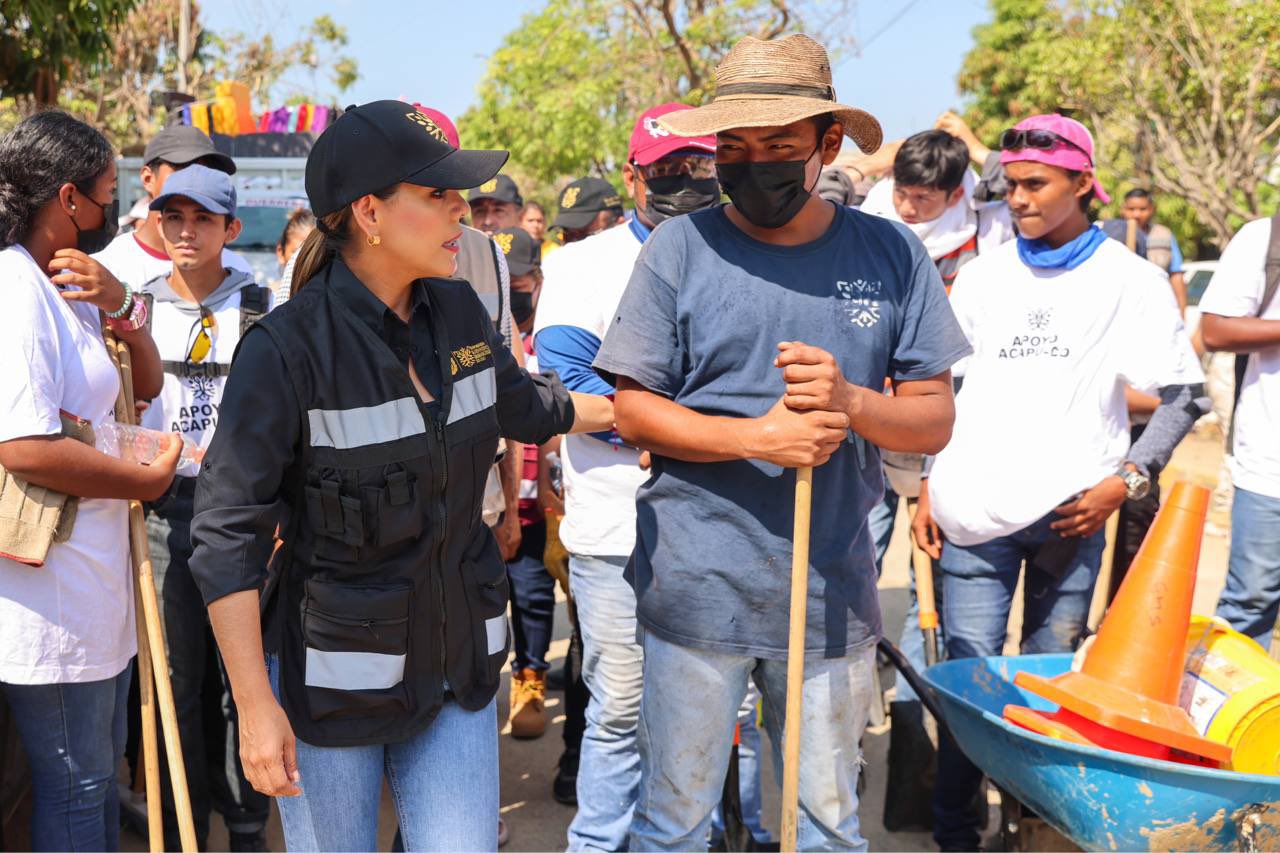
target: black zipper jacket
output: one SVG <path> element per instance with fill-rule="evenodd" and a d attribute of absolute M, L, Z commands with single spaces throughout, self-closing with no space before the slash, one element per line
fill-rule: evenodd
<path fill-rule="evenodd" d="M 448 695 L 466 709 L 482 709 L 495 695 L 509 646 L 506 612 L 509 595 L 504 562 L 479 510 L 500 435 L 535 444 L 570 429 L 574 411 L 568 394 L 556 378 L 526 374 L 503 345 L 484 307 L 465 281 L 432 279 L 414 285 L 412 314 L 407 325 L 371 293 L 340 260 L 334 260 L 297 296 L 258 323 L 243 339 L 226 385 L 217 428 L 197 484 L 191 571 L 207 603 L 239 590 L 264 588 L 264 643 L 280 657 L 281 701 L 297 735 L 310 744 L 333 746 L 396 742 L 427 727 Z M 438 403 L 421 403 L 406 366 L 408 361 Z M 272 558 L 276 525 L 284 545 Z"/>

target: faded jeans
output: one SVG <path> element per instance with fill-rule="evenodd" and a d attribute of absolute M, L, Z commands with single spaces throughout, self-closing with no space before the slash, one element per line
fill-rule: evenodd
<path fill-rule="evenodd" d="M 738 715 L 751 678 L 762 691 L 765 726 L 772 744 L 775 770 L 780 778 L 786 694 L 786 662 L 685 647 L 662 639 L 650 631 L 643 631 L 644 683 L 639 732 L 641 781 L 629 849 L 641 851 L 698 850 L 705 845 L 713 810 L 721 798 Z M 802 850 L 867 850 L 859 829 L 857 783 L 861 763 L 860 742 L 870 707 L 875 648 L 871 643 L 840 658 L 806 660 L 799 788 L 798 847 Z"/>
<path fill-rule="evenodd" d="M 636 739 L 642 687 L 643 652 L 636 638 L 636 601 L 633 589 L 623 576 L 629 556 L 590 556 L 570 554 L 570 582 L 583 643 L 582 677 L 591 695 L 585 714 L 586 728 L 582 739 L 577 788 L 578 810 L 568 830 L 568 850 L 625 851 L 640 780 L 640 760 Z"/>
<path fill-rule="evenodd" d="M 318 747 L 297 739 L 296 754 L 302 792 L 298 797 L 276 797 L 288 851 L 376 851 L 378 822 L 384 777 L 391 790 L 405 851 L 457 851 L 496 850 L 499 807 L 498 732 L 495 700 L 479 711 L 467 711 L 449 698 L 428 728 L 399 743 L 349 747 Z M 278 697 L 278 658 L 268 657 L 268 673 Z"/>
<path fill-rule="evenodd" d="M 941 622 L 946 626 L 946 648 L 949 659 L 999 655 L 1004 647 L 1012 600 L 1023 566 L 1054 533 L 1048 526 L 1060 517 L 1052 512 L 1022 530 L 976 545 L 964 547 L 945 542 L 939 564 L 943 587 Z M 1105 529 L 1083 539 L 1059 580 L 1037 568 L 1027 567 L 1020 653 L 1027 654 L 1073 651 L 1084 632 L 1105 543 Z M 939 745 L 937 782 L 934 795 L 934 837 L 940 846 L 977 849 L 979 838 L 972 802 L 981 784 L 982 774 L 949 738 L 942 738 Z"/>
<path fill-rule="evenodd" d="M 22 685 L 0 682 L 0 689 L 11 710 L 30 766 L 33 798 L 31 844 L 35 851 L 119 851 L 120 811 L 115 769 L 124 752 L 126 735 L 126 704 L 133 669 L 127 666 L 118 676 L 98 681 L 36 685 Z"/>
<path fill-rule="evenodd" d="M 1280 499 L 1237 488 L 1232 502 L 1231 537 L 1228 576 L 1217 607 L 1217 615 L 1225 619 L 1235 629 L 1257 641 L 1266 649 L 1270 646 L 1270 635 L 1280 609 Z"/>

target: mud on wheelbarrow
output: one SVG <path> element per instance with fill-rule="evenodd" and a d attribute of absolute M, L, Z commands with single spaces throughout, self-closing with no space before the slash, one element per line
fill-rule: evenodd
<path fill-rule="evenodd" d="M 948 729 L 967 756 L 995 783 L 1035 811 L 1061 833 L 1085 850 L 1280 850 L 1280 777 L 1246 774 L 1148 759 L 1052 739 L 1014 725 L 1001 718 L 1004 705 L 1017 704 L 1050 711 L 1056 706 L 1012 684 L 1019 670 L 1050 677 L 1066 672 L 1072 663 L 1069 653 L 951 660 L 931 667 L 922 675 L 933 691 Z"/>

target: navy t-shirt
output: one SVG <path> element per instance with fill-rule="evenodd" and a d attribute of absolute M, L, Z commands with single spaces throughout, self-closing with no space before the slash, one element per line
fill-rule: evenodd
<path fill-rule="evenodd" d="M 674 218 L 657 227 L 643 249 L 594 365 L 609 380 L 620 374 L 695 411 L 714 416 L 760 417 L 785 393 L 781 370 L 773 365 L 779 341 L 802 341 L 833 353 L 847 380 L 880 392 L 886 379 L 915 380 L 938 375 L 971 351 L 948 305 L 942 282 L 923 246 L 905 226 L 838 206 L 830 230 L 808 245 L 782 247 L 755 241 L 729 222 L 722 207 Z M 650 478 L 637 492 L 637 542 L 630 569 L 641 625 L 673 643 L 736 654 L 768 658 L 786 658 L 795 472 L 760 460 L 693 463 L 655 456 Z M 807 653 L 835 657 L 875 640 L 881 631 L 872 540 L 867 529 L 867 512 L 884 496 L 879 450 L 853 434 L 813 478 Z"/>

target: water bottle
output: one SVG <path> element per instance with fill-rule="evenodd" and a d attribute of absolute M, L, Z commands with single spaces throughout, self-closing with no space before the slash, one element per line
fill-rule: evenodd
<path fill-rule="evenodd" d="M 94 427 L 95 445 L 100 451 L 117 458 L 141 464 L 150 464 L 167 444 L 169 434 L 136 426 L 114 422 L 107 422 Z M 180 457 L 179 468 L 199 464 L 203 459 L 205 450 L 197 446 L 188 439 L 183 438 L 183 449 Z"/>

